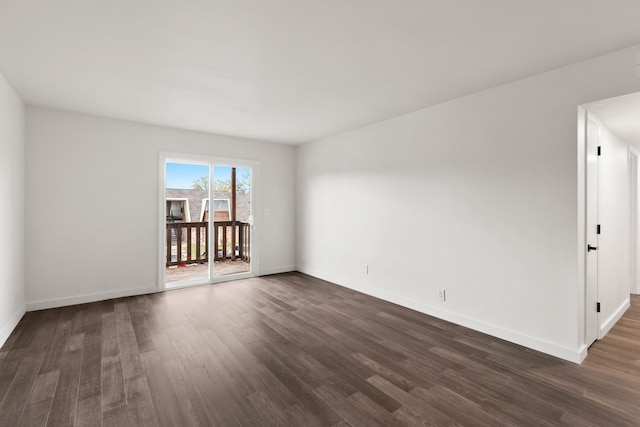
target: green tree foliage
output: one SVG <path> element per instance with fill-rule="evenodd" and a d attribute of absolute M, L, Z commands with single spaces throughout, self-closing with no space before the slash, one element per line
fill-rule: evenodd
<path fill-rule="evenodd" d="M 236 191 L 247 191 L 251 190 L 251 182 L 250 171 L 247 169 L 242 169 L 236 178 Z"/>
<path fill-rule="evenodd" d="M 241 169 L 236 178 L 236 191 L 239 192 L 249 191 L 251 188 L 251 182 L 250 171 L 247 169 Z M 231 179 L 216 179 L 214 182 L 214 190 L 227 192 L 231 191 Z M 193 181 L 192 188 L 198 190 L 209 190 L 209 181 L 208 177 L 201 177 Z"/>
<path fill-rule="evenodd" d="M 230 191 L 231 185 L 231 184 L 230 180 L 216 179 L 214 182 L 214 190 L 219 191 L 223 191 L 227 192 Z"/>
<path fill-rule="evenodd" d="M 209 188 L 209 178 L 205 176 L 194 180 L 192 184 L 192 188 L 196 190 L 208 190 Z"/>

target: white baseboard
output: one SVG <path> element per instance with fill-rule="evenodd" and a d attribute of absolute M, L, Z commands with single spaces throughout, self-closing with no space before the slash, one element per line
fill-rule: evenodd
<path fill-rule="evenodd" d="M 15 328 L 26 312 L 26 305 L 22 304 L 14 314 L 4 326 L 0 332 L 0 347 L 2 347 Z"/>
<path fill-rule="evenodd" d="M 630 300 L 628 297 L 609 318 L 600 326 L 599 331 L 598 339 L 602 339 L 624 314 L 630 306 Z"/>
<path fill-rule="evenodd" d="M 587 356 L 589 346 L 583 344 L 578 351 L 579 356 L 579 361 L 575 363 L 582 363 Z"/>
<path fill-rule="evenodd" d="M 285 273 L 294 271 L 298 271 L 296 266 L 286 266 L 284 267 L 276 267 L 263 269 L 261 270 L 259 275 L 269 275 L 274 274 Z"/>
<path fill-rule="evenodd" d="M 27 302 L 26 307 L 26 311 L 32 311 L 66 306 L 71 305 L 80 304 L 116 298 L 153 293 L 158 292 L 158 287 L 149 287 L 147 288 L 137 288 L 98 293 L 69 297 Z M 289 272 L 297 270 L 295 266 L 288 266 L 284 267 L 278 267 L 261 270 L 260 275 L 265 275 Z M 239 275 L 232 277 L 215 279 L 215 282 L 240 279 Z M 166 289 L 177 289 L 185 286 L 177 286 Z M 249 274 L 245 277 L 251 277 Z M 188 283 L 187 286 L 193 286 Z"/>
<path fill-rule="evenodd" d="M 149 287 L 147 288 L 136 288 L 89 294 L 77 296 L 44 300 L 27 302 L 26 307 L 27 311 L 32 311 L 66 306 L 87 303 L 116 298 L 153 293 L 159 292 L 157 287 Z"/>
<path fill-rule="evenodd" d="M 490 335 L 544 353 L 575 363 L 581 363 L 586 356 L 586 349 L 574 349 L 565 347 L 532 337 L 494 325 L 490 324 L 456 313 L 445 310 L 375 288 L 354 286 L 348 285 L 349 281 L 334 277 L 329 277 L 310 270 L 302 266 L 298 266 L 297 270 L 306 274 L 367 294 L 431 316 Z"/>

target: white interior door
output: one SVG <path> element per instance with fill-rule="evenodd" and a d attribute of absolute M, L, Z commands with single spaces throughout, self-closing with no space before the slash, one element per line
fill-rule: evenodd
<path fill-rule="evenodd" d="M 586 145 L 586 205 L 586 237 L 587 245 L 586 265 L 585 328 L 585 344 L 590 346 L 598 337 L 598 314 L 597 310 L 598 296 L 598 236 L 599 232 L 598 219 L 599 166 L 599 125 L 591 120 L 587 120 Z"/>
<path fill-rule="evenodd" d="M 639 199 L 638 194 L 639 187 L 638 184 L 638 156 L 635 151 L 631 151 L 629 156 L 630 178 L 630 211 L 631 225 L 630 223 L 631 235 L 630 261 L 631 267 L 631 293 L 640 294 L 639 281 L 640 264 L 638 238 L 639 227 L 638 214 L 639 213 L 638 206 Z"/>

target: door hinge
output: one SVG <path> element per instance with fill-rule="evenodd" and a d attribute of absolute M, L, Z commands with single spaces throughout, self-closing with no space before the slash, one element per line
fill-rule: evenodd
<path fill-rule="evenodd" d="M 601 234 L 601 226 L 599 223 L 597 226 L 597 233 L 598 235 Z"/>
<path fill-rule="evenodd" d="M 597 155 L 600 156 L 601 156 L 601 146 L 598 146 L 597 149 Z"/>
<path fill-rule="evenodd" d="M 597 305 L 596 310 L 599 314 L 601 311 L 601 304 L 598 302 Z"/>

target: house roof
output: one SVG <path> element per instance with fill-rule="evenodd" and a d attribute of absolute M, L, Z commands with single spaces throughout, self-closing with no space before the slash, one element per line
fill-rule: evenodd
<path fill-rule="evenodd" d="M 208 190 L 180 189 L 166 189 L 166 199 L 187 199 L 189 203 L 190 222 L 196 222 L 201 221 L 202 201 L 209 198 L 209 194 Z M 248 221 L 250 213 L 250 206 L 251 198 L 250 194 L 236 193 L 236 220 L 245 222 Z M 230 193 L 226 192 L 214 191 L 214 199 L 230 199 Z"/>

